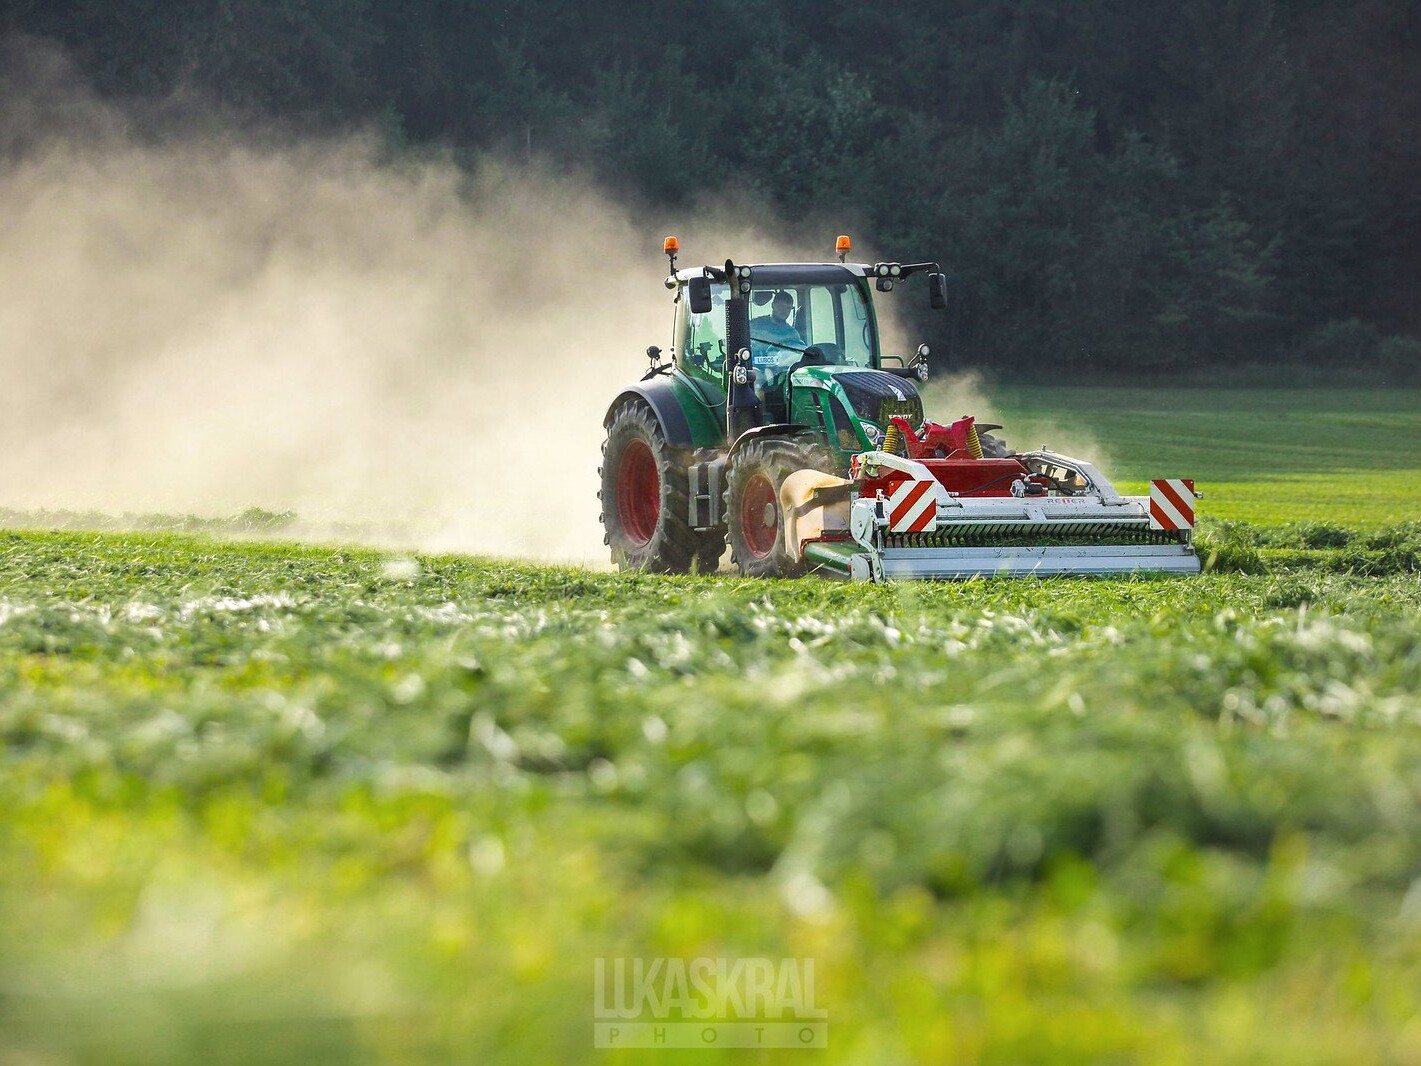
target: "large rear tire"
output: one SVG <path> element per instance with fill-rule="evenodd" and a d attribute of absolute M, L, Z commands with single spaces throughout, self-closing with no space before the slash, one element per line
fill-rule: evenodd
<path fill-rule="evenodd" d="M 614 412 L 603 447 L 600 496 L 605 543 L 609 546 L 612 560 L 622 571 L 643 570 L 666 573 L 686 573 L 694 568 L 703 572 L 714 571 L 724 550 L 724 540 L 719 531 L 695 531 L 689 525 L 687 473 L 682 459 L 665 440 L 651 408 L 641 401 L 628 401 Z"/>
<path fill-rule="evenodd" d="M 987 432 L 979 432 L 979 439 L 983 452 L 983 458 L 1004 458 L 1010 454 L 1008 447 L 1004 439 Z"/>
<path fill-rule="evenodd" d="M 791 577 L 805 572 L 802 563 L 786 546 L 779 492 L 784 479 L 792 472 L 807 468 L 830 470 L 832 462 L 822 448 L 806 446 L 786 438 L 768 438 L 749 442 L 737 450 L 728 465 L 724 504 L 728 540 L 732 558 L 743 577 Z"/>

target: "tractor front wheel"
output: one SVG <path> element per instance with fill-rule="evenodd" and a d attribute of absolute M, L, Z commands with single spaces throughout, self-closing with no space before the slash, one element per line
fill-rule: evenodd
<path fill-rule="evenodd" d="M 655 416 L 643 401 L 628 401 L 613 413 L 603 447 L 600 497 L 605 541 L 610 549 L 612 561 L 623 570 L 645 570 L 667 573 L 686 573 L 695 565 L 702 570 L 714 570 L 724 546 L 716 532 L 700 533 L 689 527 L 687 474 L 682 460 L 664 439 Z"/>
<path fill-rule="evenodd" d="M 724 498 L 727 535 L 733 560 L 744 577 L 796 576 L 803 572 L 801 560 L 786 547 L 779 491 L 784 480 L 792 472 L 810 467 L 823 469 L 820 458 L 789 439 L 752 440 L 736 451 L 729 464 Z"/>

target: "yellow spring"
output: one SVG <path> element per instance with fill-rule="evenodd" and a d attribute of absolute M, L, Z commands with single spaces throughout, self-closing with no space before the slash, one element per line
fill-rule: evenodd
<path fill-rule="evenodd" d="M 903 443 L 901 432 L 896 424 L 891 423 L 886 431 L 882 445 L 882 450 L 890 454 L 899 454 Z"/>
<path fill-rule="evenodd" d="M 979 459 L 985 458 L 983 452 L 977 429 L 975 424 L 968 429 L 967 438 L 968 447 L 974 458 Z"/>

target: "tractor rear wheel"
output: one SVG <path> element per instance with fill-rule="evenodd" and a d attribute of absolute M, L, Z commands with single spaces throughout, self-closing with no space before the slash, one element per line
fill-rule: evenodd
<path fill-rule="evenodd" d="M 1008 456 L 1010 452 L 1004 439 L 995 436 L 988 432 L 980 432 L 979 438 L 984 458 L 1002 458 Z"/>
<path fill-rule="evenodd" d="M 714 570 L 725 547 L 719 531 L 699 532 L 689 526 L 687 473 L 682 459 L 665 440 L 656 417 L 645 403 L 631 400 L 614 411 L 603 447 L 600 496 L 605 543 L 610 547 L 612 561 L 622 570 L 646 570 L 665 573 L 686 573 L 694 567 L 704 571 Z"/>
<path fill-rule="evenodd" d="M 728 465 L 724 504 L 728 540 L 733 560 L 744 577 L 796 576 L 803 572 L 801 561 L 785 544 L 783 516 L 779 496 L 780 487 L 789 473 L 808 468 L 829 470 L 832 462 L 822 449 L 803 445 L 784 437 L 750 441 L 735 452 Z"/>

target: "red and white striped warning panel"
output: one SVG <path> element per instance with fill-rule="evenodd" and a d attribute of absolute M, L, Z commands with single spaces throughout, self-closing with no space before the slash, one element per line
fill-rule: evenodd
<path fill-rule="evenodd" d="M 901 482 L 895 486 L 887 498 L 887 511 L 889 519 L 889 532 L 896 533 L 934 532 L 937 526 L 936 481 L 910 479 Z"/>
<path fill-rule="evenodd" d="M 1190 479 L 1156 479 L 1151 481 L 1150 500 L 1150 528 L 1154 530 L 1181 530 L 1192 529 L 1195 525 L 1194 502 L 1194 481 Z"/>

